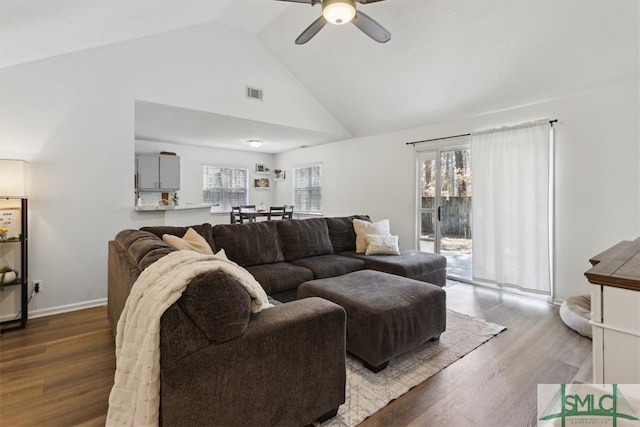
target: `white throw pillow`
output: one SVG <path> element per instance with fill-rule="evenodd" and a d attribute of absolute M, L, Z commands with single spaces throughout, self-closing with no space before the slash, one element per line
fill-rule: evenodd
<path fill-rule="evenodd" d="M 390 236 L 390 228 L 388 219 L 384 219 L 374 223 L 357 219 L 353 219 L 352 221 L 356 235 L 356 253 L 365 253 L 367 248 L 366 237 L 368 235 L 377 235 Z"/>
<path fill-rule="evenodd" d="M 189 250 L 208 255 L 214 255 L 212 250 L 207 241 L 192 228 L 190 227 L 182 238 L 169 234 L 165 234 L 161 237 L 163 241 L 179 250 Z"/>
<path fill-rule="evenodd" d="M 396 235 L 389 236 L 371 235 L 367 235 L 365 239 L 367 244 L 365 255 L 400 255 L 400 252 L 398 244 L 398 236 Z"/>

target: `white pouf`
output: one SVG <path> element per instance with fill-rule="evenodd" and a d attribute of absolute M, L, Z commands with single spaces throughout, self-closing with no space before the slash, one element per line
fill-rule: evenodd
<path fill-rule="evenodd" d="M 580 295 L 567 298 L 562 304 L 559 311 L 560 317 L 567 326 L 585 337 L 592 338 L 592 327 L 589 323 L 591 316 L 591 300 L 590 295 Z"/>

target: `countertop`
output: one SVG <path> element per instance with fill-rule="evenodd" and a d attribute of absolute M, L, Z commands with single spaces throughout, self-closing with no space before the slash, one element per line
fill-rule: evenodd
<path fill-rule="evenodd" d="M 203 209 L 209 209 L 214 205 L 210 204 L 186 203 L 188 204 L 175 206 L 174 205 L 164 206 L 136 206 L 133 210 L 140 212 L 148 212 L 171 211 L 183 211 Z"/>

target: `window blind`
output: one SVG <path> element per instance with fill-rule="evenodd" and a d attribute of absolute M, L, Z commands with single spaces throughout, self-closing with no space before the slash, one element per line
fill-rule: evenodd
<path fill-rule="evenodd" d="M 296 212 L 318 214 L 322 213 L 322 163 L 316 163 L 302 166 L 293 167 L 293 198 Z"/>
<path fill-rule="evenodd" d="M 203 165 L 203 199 L 204 203 L 211 203 L 213 207 L 212 210 L 226 212 L 230 211 L 232 206 L 246 205 L 248 201 L 248 169 L 219 167 L 208 165 Z"/>

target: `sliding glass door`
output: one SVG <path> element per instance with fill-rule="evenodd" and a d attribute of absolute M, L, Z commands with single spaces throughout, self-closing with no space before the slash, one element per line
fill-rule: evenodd
<path fill-rule="evenodd" d="M 472 218 L 471 201 L 472 188 L 471 173 L 471 151 L 468 143 L 461 144 L 458 140 L 455 145 L 432 150 L 418 152 L 418 246 L 421 251 L 439 253 L 447 257 L 449 276 L 472 280 L 472 237 L 471 222 Z"/>
<path fill-rule="evenodd" d="M 439 246 L 440 234 L 437 230 L 437 206 L 436 199 L 437 177 L 436 171 L 437 167 L 436 157 L 437 152 L 433 151 L 419 152 L 419 160 L 418 164 L 419 176 L 418 225 L 418 247 L 420 251 L 435 253 L 439 253 Z"/>

